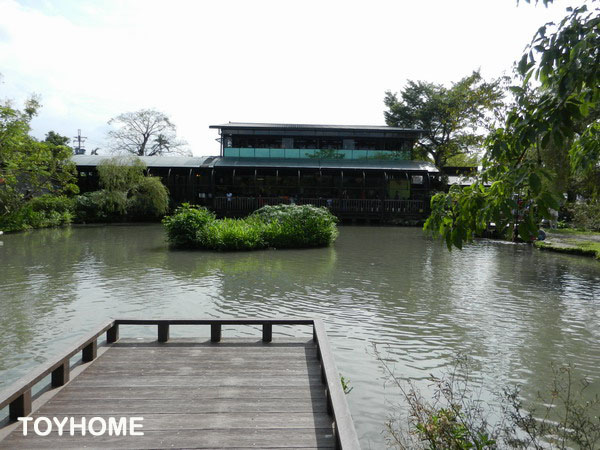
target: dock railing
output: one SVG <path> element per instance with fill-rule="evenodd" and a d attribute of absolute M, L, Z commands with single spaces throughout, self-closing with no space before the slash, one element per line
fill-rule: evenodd
<path fill-rule="evenodd" d="M 427 202 L 422 199 L 383 200 L 373 199 L 348 199 L 302 198 L 293 200 L 296 205 L 310 205 L 329 208 L 333 214 L 377 215 L 390 216 L 421 215 L 427 213 Z M 243 214 L 247 214 L 267 205 L 290 204 L 290 199 L 281 197 L 235 197 L 231 198 L 215 197 L 213 206 L 215 211 L 222 213 L 232 212 Z"/>
<path fill-rule="evenodd" d="M 46 389 L 58 389 L 69 382 L 72 368 L 77 365 L 89 363 L 96 359 L 98 350 L 98 342 L 102 335 L 106 332 L 106 345 L 110 346 L 119 340 L 119 331 L 121 326 L 156 325 L 158 342 L 168 342 L 171 326 L 194 325 L 210 326 L 210 340 L 214 343 L 221 342 L 223 325 L 240 325 L 262 326 L 262 341 L 266 343 L 273 342 L 273 325 L 301 325 L 312 326 L 313 339 L 317 346 L 317 353 L 321 366 L 321 375 L 327 400 L 327 409 L 334 422 L 334 429 L 337 447 L 343 449 L 361 449 L 338 373 L 322 320 L 298 318 L 286 319 L 263 319 L 259 318 L 245 319 L 232 318 L 232 319 L 116 319 L 108 322 L 78 341 L 69 351 L 47 362 L 12 385 L 0 391 L 0 412 L 8 406 L 9 411 L 8 418 L 4 423 L 0 422 L 0 430 L 32 412 L 33 406 L 32 391 L 50 375 L 50 382 Z M 80 358 L 72 365 L 70 360 L 80 352 Z"/>

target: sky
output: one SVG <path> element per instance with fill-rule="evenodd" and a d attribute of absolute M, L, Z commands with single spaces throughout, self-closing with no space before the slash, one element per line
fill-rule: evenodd
<path fill-rule="evenodd" d="M 486 79 L 509 73 L 540 25 L 563 17 L 567 6 L 582 3 L 558 0 L 547 8 L 513 0 L 371 0 L 367 1 L 291 0 L 159 0 L 0 0 L 0 98 L 13 99 L 18 106 L 32 93 L 41 96 L 42 110 L 32 123 L 34 136 L 42 138 L 49 129 L 73 138 L 81 128 L 88 150 L 100 148 L 99 154 L 106 153 L 107 120 L 122 113 L 151 107 L 167 114 L 177 126 L 178 136 L 186 141 L 195 157 L 219 154 L 218 133 L 207 126 L 229 122 L 261 122 L 366 125 L 384 125 L 384 92 L 401 90 L 408 79 L 450 84 L 479 68 Z"/>

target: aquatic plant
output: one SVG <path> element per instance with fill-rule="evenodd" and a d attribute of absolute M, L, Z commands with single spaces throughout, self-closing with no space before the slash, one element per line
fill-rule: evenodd
<path fill-rule="evenodd" d="M 440 377 L 431 376 L 429 380 L 434 391 L 430 399 L 411 382 L 396 375 L 387 358 L 383 358 L 375 347 L 375 354 L 391 382 L 400 392 L 406 404 L 392 406 L 393 413 L 386 425 L 386 435 L 389 448 L 408 449 L 452 449 L 456 450 L 479 449 L 539 449 L 554 448 L 564 450 L 572 448 L 595 449 L 600 443 L 600 421 L 598 415 L 600 399 L 597 395 L 590 400 L 583 395 L 590 383 L 586 378 L 574 378 L 572 366 L 552 366 L 552 376 L 548 381 L 547 391 L 538 393 L 540 407 L 523 404 L 519 387 L 509 386 L 497 397 L 497 404 L 501 410 L 496 412 L 500 416 L 493 420 L 492 408 L 480 396 L 480 387 L 471 374 L 472 360 L 460 355 L 456 357 L 453 367 Z"/>
<path fill-rule="evenodd" d="M 205 208 L 198 208 L 185 203 L 176 209 L 173 215 L 165 217 L 162 222 L 166 230 L 168 240 L 174 247 L 185 247 L 192 248 L 200 246 L 198 234 L 202 232 L 205 227 L 216 220 L 214 214 Z"/>
<path fill-rule="evenodd" d="M 338 219 L 326 208 L 309 205 L 283 205 L 265 206 L 253 213 L 250 217 L 256 218 L 265 223 L 264 238 L 269 247 L 280 248 L 297 248 L 327 246 L 337 238 L 338 233 L 336 224 Z"/>
<path fill-rule="evenodd" d="M 167 234 L 167 239 L 173 246 L 183 248 L 199 248 L 224 251 L 261 249 L 266 248 L 300 248 L 326 246 L 332 243 L 337 236 L 336 218 L 327 209 L 306 205 L 301 206 L 291 205 L 265 206 L 249 216 L 241 219 L 225 219 L 217 220 L 212 213 L 205 209 L 184 204 L 171 216 L 166 217 L 163 221 Z"/>

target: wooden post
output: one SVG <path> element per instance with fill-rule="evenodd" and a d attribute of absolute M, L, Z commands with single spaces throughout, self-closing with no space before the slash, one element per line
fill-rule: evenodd
<path fill-rule="evenodd" d="M 113 343 L 119 340 L 119 325 L 115 323 L 112 327 L 107 330 L 107 343 Z"/>
<path fill-rule="evenodd" d="M 87 345 L 83 348 L 82 353 L 82 361 L 85 363 L 93 361 L 96 358 L 97 354 L 97 339 L 94 339 Z"/>
<path fill-rule="evenodd" d="M 25 391 L 18 397 L 9 404 L 9 421 L 17 421 L 18 418 L 27 416 L 31 413 L 32 409 L 32 405 L 31 390 L 29 389 Z"/>
<path fill-rule="evenodd" d="M 220 342 L 221 338 L 221 324 L 211 324 L 211 342 Z"/>
<path fill-rule="evenodd" d="M 62 364 L 52 371 L 51 376 L 51 385 L 53 388 L 62 386 L 68 382 L 70 378 L 70 362 L 67 358 Z"/>
<path fill-rule="evenodd" d="M 271 342 L 272 340 L 272 324 L 270 323 L 264 323 L 263 326 L 263 339 L 262 337 L 263 342 Z"/>
<path fill-rule="evenodd" d="M 158 342 L 167 342 L 169 339 L 169 324 L 167 323 L 159 323 L 158 326 Z"/>

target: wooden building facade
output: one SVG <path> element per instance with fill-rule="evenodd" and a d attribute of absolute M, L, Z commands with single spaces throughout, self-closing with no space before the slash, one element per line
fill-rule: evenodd
<path fill-rule="evenodd" d="M 304 125 L 240 124 L 211 126 L 220 130 L 221 156 L 201 157 L 141 157 L 150 175 L 159 176 L 168 189 L 174 203 L 187 202 L 206 206 L 225 216 L 245 215 L 266 204 L 292 203 L 325 206 L 341 218 L 376 219 L 386 220 L 396 218 L 421 219 L 427 216 L 430 194 L 439 181 L 439 173 L 432 164 L 411 159 L 412 147 L 419 134 L 419 130 L 406 130 L 387 127 L 351 127 Z M 98 189 L 98 177 L 94 167 L 107 157 L 78 155 L 73 157 L 78 169 L 80 187 L 83 192 Z"/>

